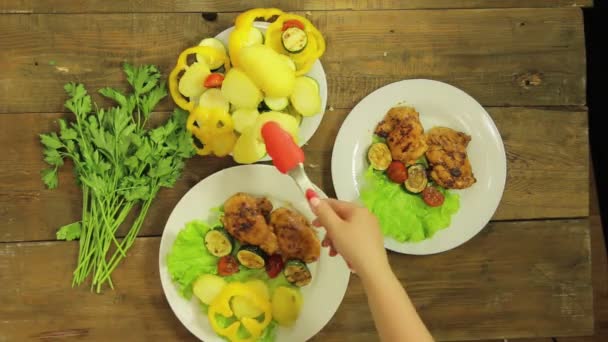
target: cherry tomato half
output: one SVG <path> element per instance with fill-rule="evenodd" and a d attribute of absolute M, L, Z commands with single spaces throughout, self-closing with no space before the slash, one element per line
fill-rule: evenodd
<path fill-rule="evenodd" d="M 266 267 L 266 271 L 268 275 L 270 278 L 274 278 L 278 276 L 281 272 L 283 270 L 284 264 L 283 259 L 281 255 L 275 254 L 271 256 L 270 256 L 267 262 Z"/>
<path fill-rule="evenodd" d="M 217 88 L 221 87 L 222 83 L 223 83 L 224 77 L 222 74 L 216 73 L 211 73 L 205 80 L 203 85 L 207 88 Z"/>
<path fill-rule="evenodd" d="M 283 24 L 282 31 L 284 31 L 288 29 L 289 28 L 294 27 L 304 30 L 305 26 L 304 25 L 301 21 L 294 19 L 290 20 L 286 20 Z"/>
<path fill-rule="evenodd" d="M 408 177 L 407 171 L 405 166 L 402 162 L 398 161 L 392 161 L 387 170 L 387 175 L 390 180 L 396 183 L 402 183 L 406 181 Z"/>
<path fill-rule="evenodd" d="M 224 256 L 219 259 L 217 269 L 218 267 L 218 274 L 222 276 L 228 276 L 238 272 L 239 270 L 239 265 L 237 259 L 230 255 L 226 255 L 228 256 Z"/>
<path fill-rule="evenodd" d="M 443 194 L 438 190 L 435 187 L 429 186 L 422 191 L 422 197 L 424 201 L 428 206 L 435 207 L 441 206 L 444 202 L 445 198 Z"/>

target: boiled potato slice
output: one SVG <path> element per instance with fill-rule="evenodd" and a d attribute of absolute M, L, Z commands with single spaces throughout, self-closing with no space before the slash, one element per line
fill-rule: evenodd
<path fill-rule="evenodd" d="M 203 110 L 207 110 L 218 109 L 223 111 L 228 112 L 230 108 L 230 105 L 228 101 L 222 93 L 220 89 L 212 88 L 205 91 L 200 97 L 199 101 L 199 105 Z"/>
<path fill-rule="evenodd" d="M 271 112 L 266 112 L 259 115 L 256 121 L 255 128 L 257 135 L 257 139 L 263 142 L 263 138 L 261 134 L 262 127 L 268 122 L 273 121 L 279 124 L 283 130 L 287 131 L 294 139 L 297 143 L 298 135 L 298 123 L 295 117 L 285 113 L 280 112 L 270 111 Z"/>
<path fill-rule="evenodd" d="M 280 54 L 280 56 L 289 67 L 290 69 L 294 70 L 294 73 L 296 70 L 296 65 L 294 61 L 288 56 L 286 55 Z"/>
<path fill-rule="evenodd" d="M 294 90 L 290 97 L 290 101 L 295 110 L 303 116 L 313 116 L 321 111 L 321 99 L 318 85 L 316 81 L 306 76 L 301 76 L 296 78 Z"/>
<path fill-rule="evenodd" d="M 253 304 L 251 300 L 246 297 L 240 296 L 235 296 L 231 301 L 231 308 L 233 312 L 238 319 L 245 317 L 254 318 L 260 316 L 264 311 L 258 307 L 254 304 Z"/>
<path fill-rule="evenodd" d="M 219 52 L 223 59 L 213 60 L 209 56 L 204 54 L 196 54 L 197 61 L 205 61 L 209 66 L 211 70 L 218 69 L 224 65 L 224 60 L 227 54 L 226 48 L 223 43 L 219 39 L 213 38 L 205 38 L 197 45 L 202 46 L 207 46 L 212 48 Z"/>
<path fill-rule="evenodd" d="M 257 134 L 255 130 L 255 126 L 251 126 L 246 129 L 243 132 L 236 142 L 233 152 L 233 157 L 236 162 L 242 164 L 250 164 L 259 161 L 266 153 L 265 144 L 257 139 Z"/>
<path fill-rule="evenodd" d="M 223 289 L 226 285 L 226 281 L 221 277 L 215 275 L 209 274 L 205 274 L 197 278 L 193 284 L 193 293 L 199 300 L 205 304 L 210 305 L 217 296 Z"/>
<path fill-rule="evenodd" d="M 265 299 L 266 300 L 270 300 L 269 289 L 265 282 L 261 280 L 255 279 L 256 280 L 252 280 L 245 282 L 246 287 L 247 286 L 254 292 L 259 296 Z"/>
<path fill-rule="evenodd" d="M 180 79 L 178 85 L 178 89 L 181 94 L 185 96 L 190 98 L 191 100 L 195 98 L 198 99 L 201 95 L 206 89 L 204 86 L 204 82 L 207 77 L 211 72 L 208 66 L 205 62 L 196 62 L 189 66 L 184 73 Z"/>
<path fill-rule="evenodd" d="M 266 45 L 252 45 L 242 49 L 239 56 L 240 66 L 259 88 L 269 97 L 289 97 L 293 91 L 295 82 L 295 72 L 288 64 L 281 55 Z"/>
<path fill-rule="evenodd" d="M 234 124 L 234 128 L 237 132 L 241 133 L 247 128 L 255 124 L 256 120 L 259 115 L 258 109 L 238 109 L 232 113 L 233 122 Z"/>
<path fill-rule="evenodd" d="M 253 81 L 239 68 L 233 68 L 228 71 L 222 84 L 221 91 L 222 93 L 229 102 L 233 104 L 238 108 L 256 108 L 263 98 L 263 94 Z"/>
<path fill-rule="evenodd" d="M 272 308 L 272 315 L 279 325 L 284 326 L 289 326 L 293 325 L 299 316 L 303 302 L 302 296 L 299 290 L 291 287 L 279 286 L 281 287 L 276 288 L 273 295 L 271 304 Z"/>

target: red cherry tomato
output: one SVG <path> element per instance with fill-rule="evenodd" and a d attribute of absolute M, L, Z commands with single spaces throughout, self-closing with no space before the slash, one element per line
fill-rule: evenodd
<path fill-rule="evenodd" d="M 228 276 L 238 272 L 239 270 L 239 265 L 237 261 L 233 256 L 229 255 L 220 258 L 218 262 L 218 274 L 222 276 Z"/>
<path fill-rule="evenodd" d="M 402 183 L 406 181 L 408 177 L 407 171 L 405 166 L 402 162 L 398 161 L 392 161 L 387 170 L 387 175 L 390 180 L 396 183 Z"/>
<path fill-rule="evenodd" d="M 283 24 L 282 31 L 284 31 L 288 29 L 289 28 L 294 27 L 304 30 L 305 27 L 303 23 L 298 20 L 294 19 L 290 20 L 286 20 Z"/>
<path fill-rule="evenodd" d="M 221 87 L 222 83 L 223 83 L 224 77 L 222 74 L 218 73 L 212 73 L 205 79 L 204 84 L 205 88 L 217 88 Z"/>
<path fill-rule="evenodd" d="M 425 188 L 422 192 L 422 197 L 424 201 L 428 206 L 435 207 L 441 206 L 444 202 L 445 198 L 443 194 L 438 190 L 434 187 L 430 186 Z"/>
<path fill-rule="evenodd" d="M 284 265 L 283 259 L 281 255 L 275 254 L 271 256 L 270 256 L 267 262 L 266 267 L 266 271 L 268 275 L 270 278 L 274 278 L 278 276 L 283 269 Z"/>

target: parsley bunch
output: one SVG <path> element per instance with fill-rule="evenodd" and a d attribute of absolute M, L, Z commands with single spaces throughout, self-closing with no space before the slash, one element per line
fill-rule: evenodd
<path fill-rule="evenodd" d="M 60 132 L 40 135 L 44 150 L 44 159 L 51 167 L 42 172 L 42 179 L 49 189 L 57 188 L 58 182 L 57 172 L 67 158 L 73 162 L 75 176 L 82 190 L 82 220 L 60 227 L 56 237 L 61 240 L 79 239 L 79 254 L 72 285 L 81 285 L 87 277 L 92 276 L 91 288 L 99 292 L 106 281 L 113 288 L 111 273 L 126 255 L 127 251 L 133 244 L 151 204 L 161 187 L 172 187 L 179 177 L 184 166 L 184 160 L 194 155 L 195 151 L 190 134 L 185 129 L 187 113 L 177 108 L 166 123 L 155 128 L 148 128 L 146 124 L 154 108 L 167 94 L 164 82 L 160 82 L 160 74 L 156 66 L 146 65 L 135 67 L 125 63 L 123 68 L 133 92 L 126 94 L 110 87 L 99 90 L 100 94 L 114 101 L 117 105 L 108 109 L 98 108 L 93 102 L 82 84 L 68 83 L 64 89 L 70 97 L 64 104 L 75 116 L 75 121 L 69 122 L 59 119 Z M 139 208 L 135 220 L 122 241 L 116 238 L 116 233 L 127 217 L 135 208 Z"/>

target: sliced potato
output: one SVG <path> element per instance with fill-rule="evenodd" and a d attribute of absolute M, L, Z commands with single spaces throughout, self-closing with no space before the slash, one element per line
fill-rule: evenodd
<path fill-rule="evenodd" d="M 228 112 L 230 108 L 230 104 L 226 98 L 222 93 L 220 89 L 214 88 L 210 88 L 205 91 L 200 97 L 199 102 L 199 106 L 205 110 L 219 109 L 223 111 Z"/>
<path fill-rule="evenodd" d="M 279 54 L 271 48 L 265 45 L 252 45 L 242 49 L 239 56 L 240 66 L 259 88 L 269 97 L 286 97 L 290 96 L 294 89 L 295 77 L 295 72 Z"/>
<path fill-rule="evenodd" d="M 246 297 L 240 296 L 236 296 L 231 299 L 231 307 L 233 312 L 238 319 L 245 317 L 254 318 L 259 316 L 264 312 L 260 308 L 253 304 L 251 300 Z"/>
<path fill-rule="evenodd" d="M 279 325 L 284 326 L 289 326 L 293 325 L 299 316 L 303 302 L 302 296 L 299 290 L 291 287 L 281 286 L 276 288 L 272 297 L 272 315 Z"/>
<path fill-rule="evenodd" d="M 251 126 L 255 124 L 256 120 L 259 115 L 258 109 L 238 109 L 232 113 L 233 122 L 234 124 L 234 128 L 237 132 L 242 133 L 246 129 Z"/>
<path fill-rule="evenodd" d="M 280 54 L 281 57 L 284 61 L 289 67 L 290 69 L 294 70 L 294 73 L 296 70 L 296 65 L 294 61 L 288 56 L 286 55 Z"/>
<path fill-rule="evenodd" d="M 178 89 L 181 94 L 192 99 L 201 97 L 200 96 L 206 89 L 204 86 L 204 82 L 207 77 L 211 72 L 208 66 L 205 62 L 196 62 L 189 66 L 184 73 L 180 79 L 178 83 Z"/>
<path fill-rule="evenodd" d="M 264 281 L 257 279 L 253 280 L 252 280 L 245 282 L 246 287 L 247 286 L 254 292 L 259 296 L 265 299 L 266 300 L 270 300 L 269 288 L 268 287 Z"/>
<path fill-rule="evenodd" d="M 301 125 L 303 118 L 303 116 L 294 109 L 292 105 L 291 105 L 286 108 L 285 113 L 286 113 L 294 117 L 299 125 Z"/>
<path fill-rule="evenodd" d="M 215 275 L 209 274 L 204 274 L 197 278 L 193 284 L 193 293 L 199 300 L 205 304 L 210 305 L 220 292 L 223 290 L 227 283 L 223 278 Z"/>
<path fill-rule="evenodd" d="M 224 58 L 227 54 L 226 48 L 222 42 L 218 39 L 214 38 L 205 38 L 197 45 L 202 46 L 207 46 L 212 48 L 218 51 Z M 208 55 L 200 54 L 196 54 L 197 61 L 201 62 L 202 61 L 206 62 L 209 66 L 211 70 L 218 69 L 224 65 L 224 60 L 222 59 L 215 60 L 211 60 Z"/>
<path fill-rule="evenodd" d="M 268 122 L 273 121 L 279 124 L 283 130 L 287 131 L 294 139 L 297 143 L 298 137 L 298 124 L 296 119 L 292 116 L 288 114 L 280 112 L 271 111 L 260 114 L 256 120 L 255 129 L 257 135 L 257 139 L 263 143 L 263 139 L 261 133 L 262 127 Z"/>
<path fill-rule="evenodd" d="M 266 153 L 265 143 L 257 139 L 257 134 L 255 130 L 255 126 L 251 126 L 246 129 L 243 132 L 236 142 L 233 152 L 233 157 L 236 162 L 242 164 L 250 164 L 259 161 Z"/>
<path fill-rule="evenodd" d="M 312 116 L 319 113 L 321 110 L 321 97 L 319 91 L 318 84 L 310 78 L 305 76 L 301 76 L 296 78 L 294 90 L 290 97 L 291 104 L 297 112 L 304 116 Z"/>
<path fill-rule="evenodd" d="M 259 103 L 262 101 L 263 97 L 262 93 L 253 81 L 239 68 L 233 68 L 228 71 L 222 84 L 221 91 L 222 93 L 229 102 L 233 104 L 238 108 L 257 108 Z"/>

